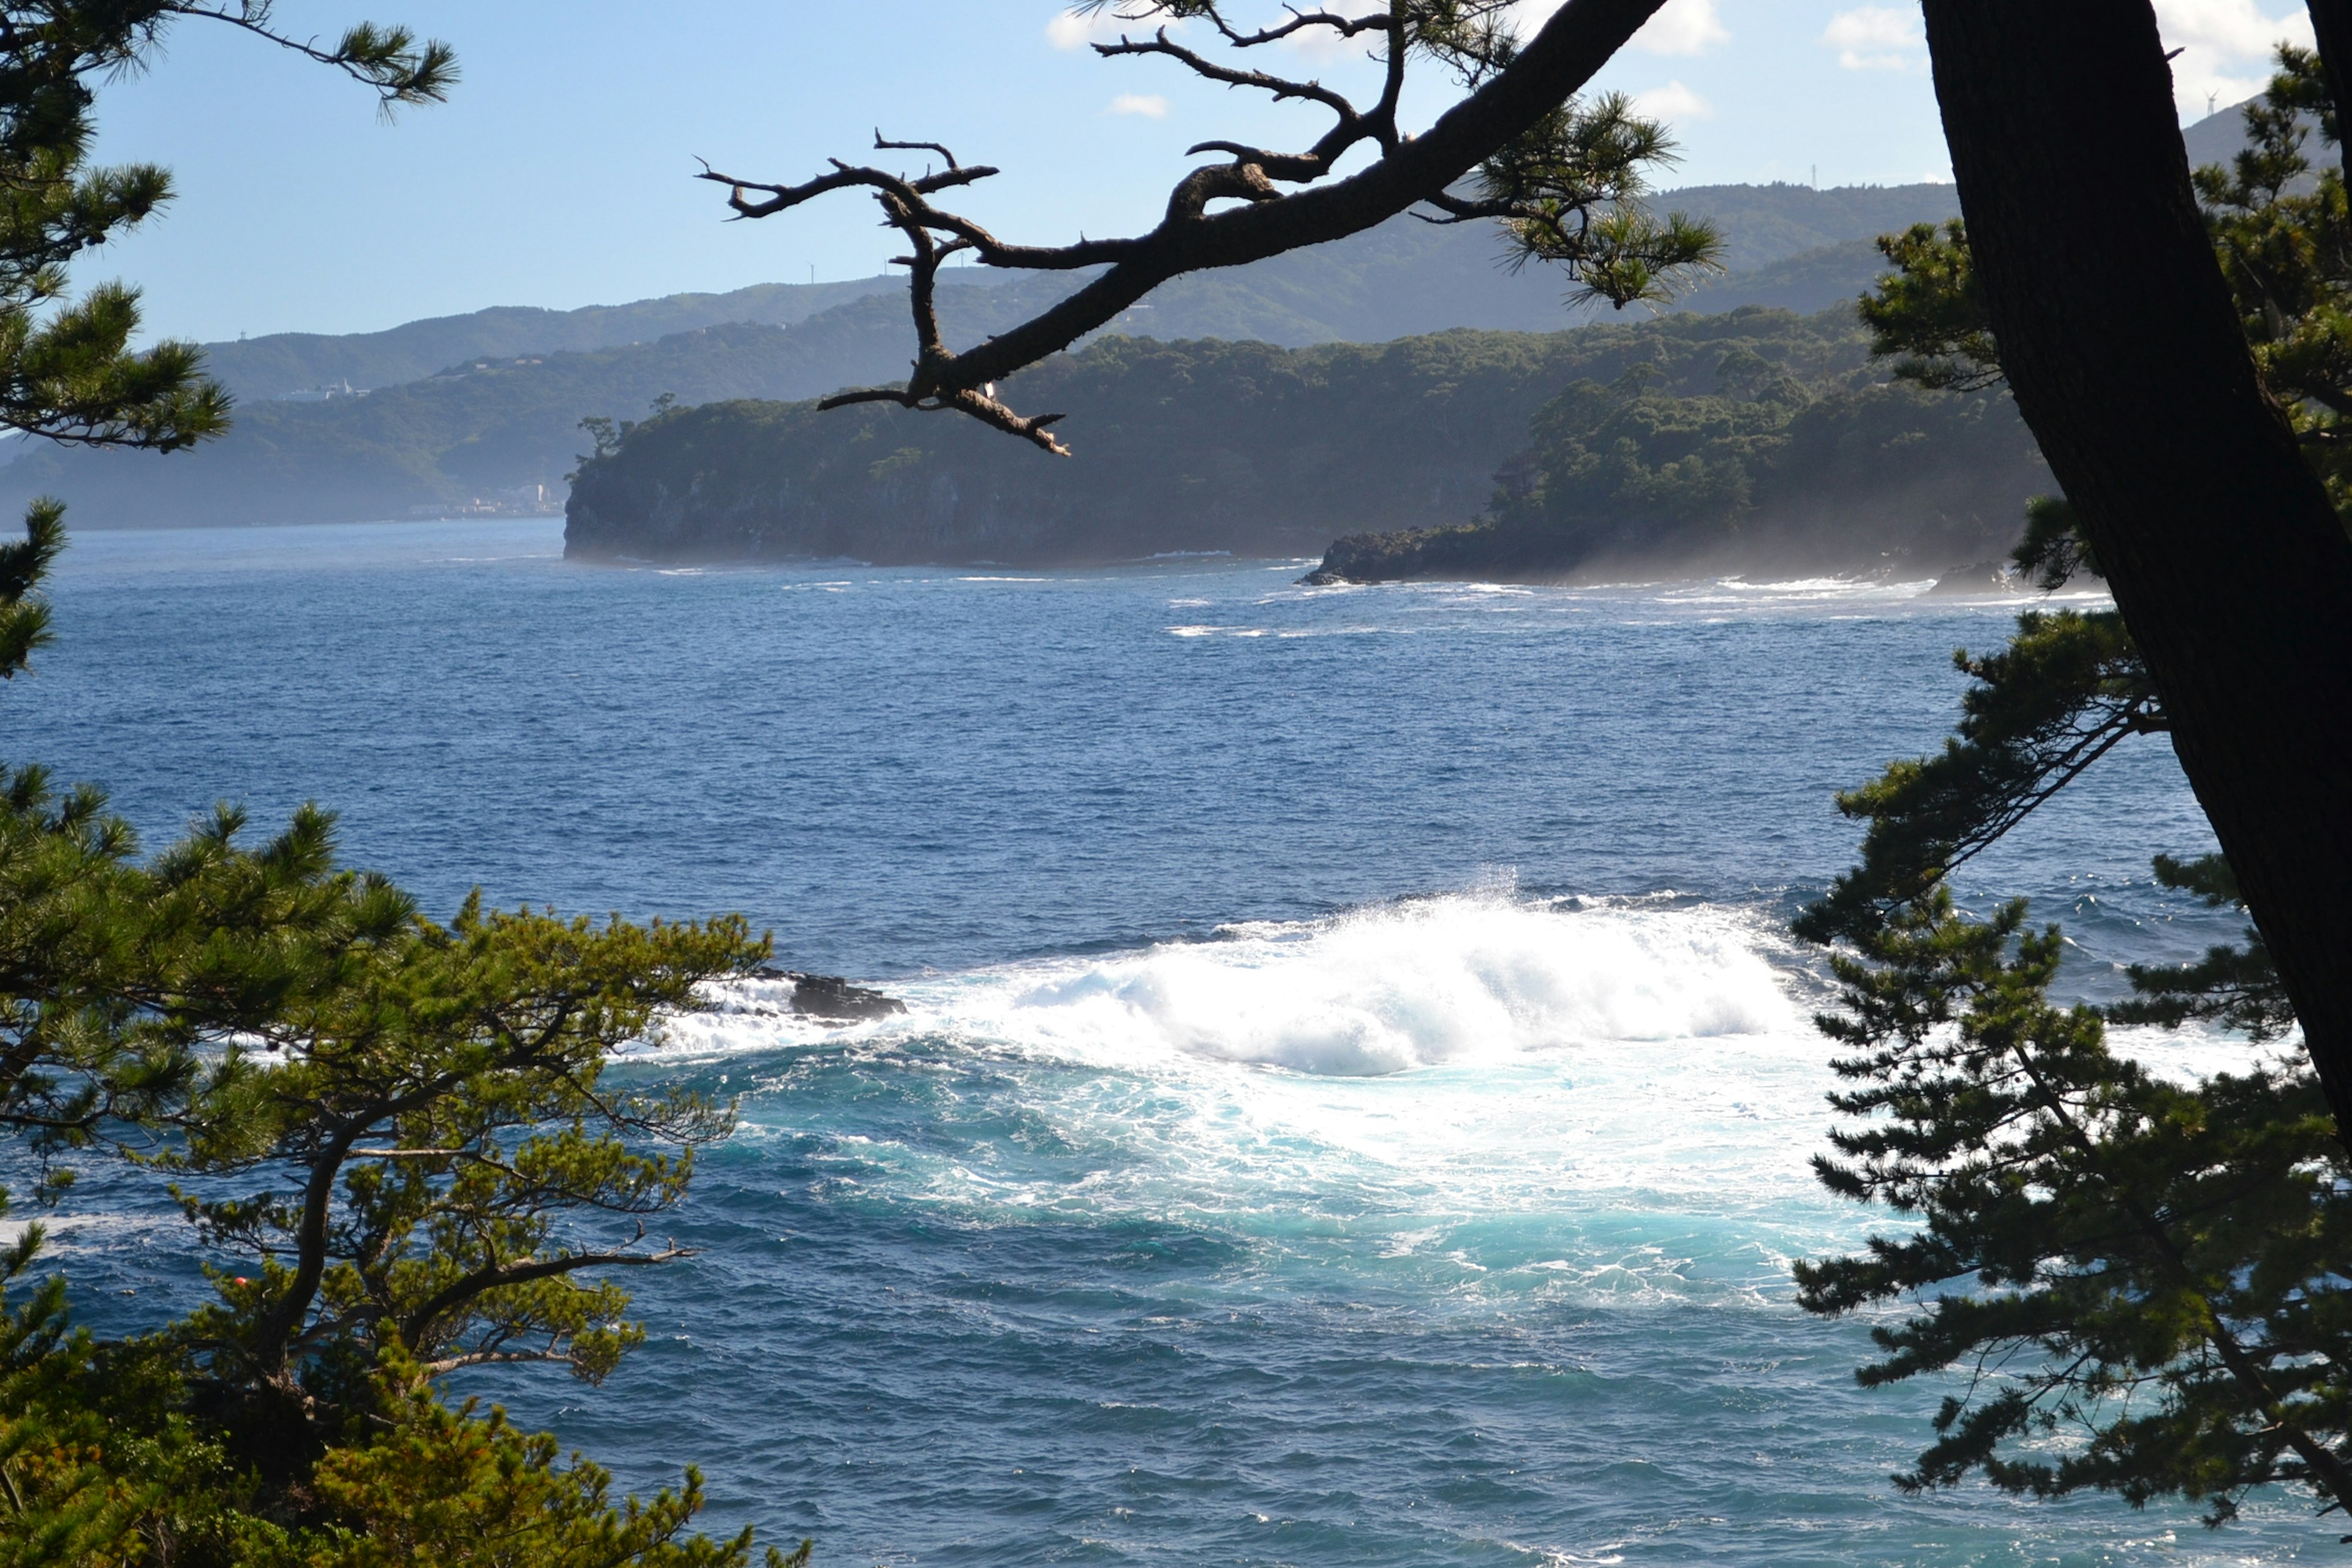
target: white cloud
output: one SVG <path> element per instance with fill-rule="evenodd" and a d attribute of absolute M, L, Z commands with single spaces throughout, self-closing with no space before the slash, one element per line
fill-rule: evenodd
<path fill-rule="evenodd" d="M 1664 86 L 1637 94 L 1633 100 L 1633 108 L 1640 115 L 1670 122 L 1680 121 L 1710 119 L 1714 113 L 1713 106 L 1703 97 L 1677 79 Z"/>
<path fill-rule="evenodd" d="M 1147 35 L 1165 22 L 1141 22 L 1118 14 L 1130 8 L 1113 5 L 1086 16 L 1066 9 L 1055 16 L 1047 25 L 1045 31 L 1049 43 L 1057 49 L 1075 49 L 1092 42 L 1108 42 L 1123 33 Z"/>
<path fill-rule="evenodd" d="M 2178 102 L 2185 117 L 2202 118 L 2210 107 L 2225 107 L 2254 95 L 2266 84 L 2274 47 L 2283 41 L 2312 47 L 2313 35 L 2307 10 L 2301 5 L 2284 5 L 2276 16 L 2268 16 L 2256 0 L 2156 0 L 2156 9 L 2166 45 L 2182 51 L 2171 64 Z"/>
<path fill-rule="evenodd" d="M 2306 47 L 2311 47 L 2312 30 L 2307 9 L 2297 4 L 2275 18 L 2265 16 L 2253 0 L 2155 0 L 2160 28 L 2169 45 L 2209 47 L 2226 56 L 2266 56 L 2283 37 Z"/>
<path fill-rule="evenodd" d="M 1910 9 L 1876 5 L 1865 5 L 1834 15 L 1819 41 L 1839 50 L 1839 65 L 1849 70 L 1908 70 L 1919 68 L 1926 64 L 1924 34 L 1917 15 Z"/>
<path fill-rule="evenodd" d="M 1663 56 L 1696 56 L 1731 37 L 1721 20 L 1717 0 L 1670 0 L 1630 39 L 1631 47 Z"/>
<path fill-rule="evenodd" d="M 1170 108 L 1169 100 L 1162 95 L 1126 93 L 1118 95 L 1112 100 L 1106 111 L 1111 114 L 1160 119 L 1165 117 Z"/>
<path fill-rule="evenodd" d="M 1097 37 L 1099 26 L 1099 19 L 1065 12 L 1055 16 L 1048 22 L 1045 31 L 1048 41 L 1057 49 L 1075 49 Z"/>

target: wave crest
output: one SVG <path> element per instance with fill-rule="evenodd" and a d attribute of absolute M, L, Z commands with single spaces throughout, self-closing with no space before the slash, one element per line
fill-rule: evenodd
<path fill-rule="evenodd" d="M 1796 1014 L 1750 923 L 1721 910 L 1612 905 L 1572 907 L 1464 896 L 1418 900 L 1304 925 L 1240 927 L 1215 942 L 1160 945 L 1034 980 L 1016 991 L 997 1020 L 1013 1037 L 1066 1044 L 1087 1041 L 1276 1065 L 1315 1074 L 1369 1075 L 1600 1041 L 1650 1041 L 1785 1031 Z"/>

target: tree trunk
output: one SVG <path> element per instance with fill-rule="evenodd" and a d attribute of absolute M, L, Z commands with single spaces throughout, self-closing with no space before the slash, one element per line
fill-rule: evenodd
<path fill-rule="evenodd" d="M 2346 91 L 2347 82 L 2352 82 L 2352 0 L 2308 0 L 2307 8 L 2314 25 L 2319 53 L 2333 99 L 2339 107 L 2339 129 L 2346 108 L 2352 108 L 2352 96 Z M 2339 141 L 2338 151 L 2347 179 L 2352 179 L 2352 136 Z"/>
<path fill-rule="evenodd" d="M 2258 376 L 2192 194 L 2163 46 L 2147 0 L 1925 0 L 1935 81 L 1972 248 L 2013 393 L 2084 530 L 2160 689 L 2180 762 L 2227 854 L 2294 1003 L 2340 1131 L 2352 1136 L 2352 543 Z"/>

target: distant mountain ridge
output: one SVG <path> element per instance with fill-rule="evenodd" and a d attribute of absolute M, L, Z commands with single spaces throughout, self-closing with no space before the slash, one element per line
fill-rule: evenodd
<path fill-rule="evenodd" d="M 1162 287 L 1120 329 L 1165 338 L 1250 338 L 1292 347 L 1328 342 L 1375 342 L 1458 326 L 1544 331 L 1561 325 L 1561 280 L 1539 268 L 1512 272 L 1499 264 L 1503 247 L 1490 226 L 1432 226 L 1406 217 L 1344 241 L 1224 272 L 1192 276 Z M 627 346 L 702 328 L 747 322 L 785 327 L 872 295 L 903 295 L 903 274 L 812 284 L 767 283 L 724 293 L 690 293 L 563 311 L 508 305 L 359 334 L 285 333 L 204 345 L 211 370 L 242 401 L 275 399 L 347 387 L 359 392 L 425 379 L 469 363 Z M 1727 234 L 1726 265 L 1737 275 L 1822 248 L 1958 211 L 1948 185 L 1814 188 L 1784 184 L 1694 186 L 1658 196 L 1660 209 L 1689 210 L 1716 219 Z M 963 286 L 1039 285 L 1058 295 L 1072 279 L 954 268 L 948 277 Z M 1701 289 L 1690 308 L 1718 309 L 1751 301 L 1752 289 L 1710 303 L 1734 279 Z"/>
<path fill-rule="evenodd" d="M 212 347 L 215 366 L 243 400 L 227 438 L 175 456 L 33 447 L 0 472 L 0 506 L 47 492 L 67 500 L 78 527 L 391 519 L 486 507 L 537 510 L 553 505 L 586 443 L 577 426 L 585 416 L 634 416 L 665 393 L 688 405 L 734 399 L 794 400 L 904 376 L 911 348 L 901 278 L 777 286 L 564 312 L 505 308 L 342 338 L 290 334 Z M 1566 280 L 1554 269 L 1502 266 L 1500 237 L 1487 226 L 1438 226 L 1405 216 L 1343 242 L 1169 283 L 1099 335 L 1261 342 L 1285 347 L 1394 340 L 1459 329 L 1547 332 L 1612 313 L 1565 309 Z M 1955 210 L 1948 185 L 1829 189 L 1782 185 L 1696 187 L 1663 195 L 1659 205 L 1716 218 L 1733 269 L 1678 303 L 1679 310 L 1706 312 L 1759 304 L 1811 312 L 1860 294 L 1881 268 L 1870 237 Z M 1037 312 L 1076 285 L 1070 277 L 953 268 L 942 277 L 941 316 L 951 342 L 971 343 Z M 367 395 L 295 402 L 287 395 L 345 383 Z"/>
<path fill-rule="evenodd" d="M 1324 342 L 1375 342 L 1456 326 L 1545 331 L 1560 325 L 1559 283 L 1541 275 L 1500 273 L 1493 231 L 1478 226 L 1436 228 L 1402 219 L 1371 234 L 1215 277 L 1186 279 L 1164 288 L 1122 328 L 1164 338 L 1246 335 L 1292 347 Z M 509 306 L 409 322 L 383 331 L 341 335 L 291 332 L 204 345 L 213 372 L 243 401 L 275 399 L 331 388 L 366 390 L 424 379 L 474 361 L 621 347 L 698 329 L 744 322 L 786 327 L 867 296 L 902 292 L 904 277 L 892 274 L 811 284 L 769 283 L 721 293 L 688 293 L 566 310 Z M 1656 206 L 1712 217 L 1726 232 L 1727 277 L 1700 289 L 1679 308 L 1717 310 L 1756 302 L 1810 311 L 1867 287 L 1879 264 L 1869 239 L 1913 223 L 1958 216 L 1957 195 L 1949 184 L 1816 188 L 1778 182 L 1774 184 L 1689 186 L 1659 195 Z M 2243 143 L 2242 103 L 2221 109 L 2183 130 L 2191 164 L 2225 163 Z M 1412 300 L 1435 282 L 1432 270 L 1448 273 L 1463 319 L 1437 321 Z M 956 280 L 977 286 L 1020 279 L 987 268 L 956 269 Z M 2325 158 L 2315 127 L 2307 152 Z"/>
<path fill-rule="evenodd" d="M 468 362 L 618 347 L 715 325 L 746 322 L 784 326 L 896 284 L 888 278 L 810 284 L 764 284 L 724 293 L 683 293 L 614 306 L 593 306 L 570 310 L 509 306 L 410 322 L 377 332 L 336 335 L 290 332 L 204 345 L 209 370 L 241 401 L 271 400 L 325 389 L 365 391 L 428 378 Z"/>
<path fill-rule="evenodd" d="M 44 492 L 63 498 L 79 527 L 322 521 L 554 508 L 586 442 L 577 426 L 585 416 L 633 416 L 667 394 L 687 405 L 726 400 L 794 400 L 903 376 L 911 347 L 900 276 L 805 285 L 777 284 L 562 311 L 506 307 L 348 336 L 289 333 L 210 347 L 213 366 L 242 401 L 226 439 L 168 458 L 22 444 L 0 473 L 0 508 Z M 1462 329 L 1549 332 L 1581 322 L 1626 324 L 1643 314 L 1566 310 L 1557 270 L 1502 266 L 1500 237 L 1487 226 L 1440 226 L 1403 217 L 1341 243 L 1171 282 L 1100 333 L 1180 342 L 1212 339 L 1290 347 L 1391 341 Z M 1667 314 L 1710 314 L 1755 304 L 1811 314 L 1853 300 L 1883 269 L 1874 237 L 1957 214 L 1956 192 L 1944 184 L 1829 189 L 1781 184 L 1691 186 L 1660 195 L 1658 206 L 1714 219 L 1725 234 L 1728 271 L 1677 301 Z M 950 342 L 966 344 L 1036 312 L 1078 279 L 959 268 L 942 279 L 942 313 Z M 2222 162 L 2243 142 L 2242 106 L 2231 106 L 2183 132 L 2193 163 Z M 1066 427 L 1084 451 L 1087 412 Z M 298 396 L 348 387 L 365 395 Z"/>

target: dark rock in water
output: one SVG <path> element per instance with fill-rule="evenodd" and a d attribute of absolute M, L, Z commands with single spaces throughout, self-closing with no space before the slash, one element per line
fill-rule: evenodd
<path fill-rule="evenodd" d="M 1507 540 L 1501 549 L 1495 548 L 1498 531 L 1491 524 L 1350 535 L 1335 540 L 1316 570 L 1297 581 L 1302 585 L 1366 584 L 1418 578 L 1499 578 L 1512 576 L 1526 552 L 1513 550 Z"/>
<path fill-rule="evenodd" d="M 793 982 L 793 1010 L 798 1015 L 832 1022 L 862 1022 L 906 1013 L 906 1004 L 879 991 L 853 984 L 842 977 L 788 971 L 761 970 L 762 977 L 786 979 Z"/>
<path fill-rule="evenodd" d="M 2007 595 L 2018 592 L 2018 583 L 2000 563 L 1987 561 L 1947 573 L 1927 590 L 1927 596 Z"/>

